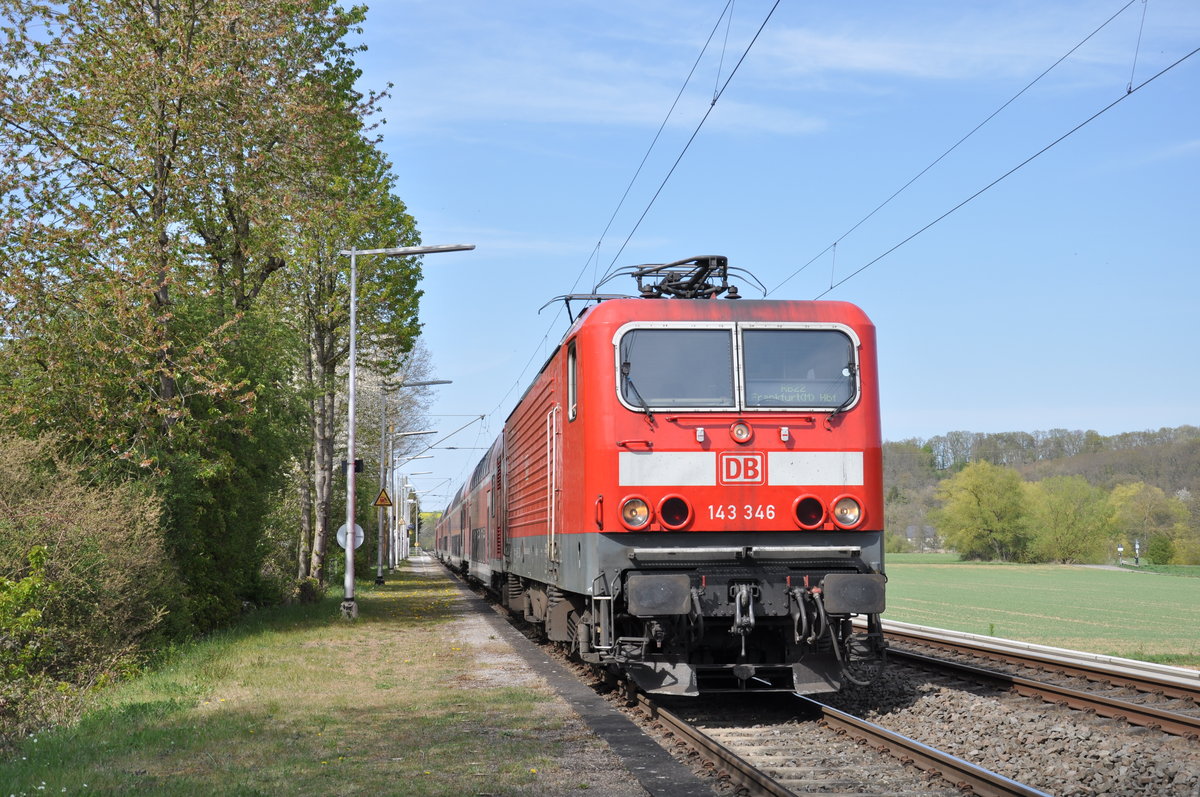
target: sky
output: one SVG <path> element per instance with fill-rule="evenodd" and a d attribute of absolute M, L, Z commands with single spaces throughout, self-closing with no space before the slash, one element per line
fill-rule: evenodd
<path fill-rule="evenodd" d="M 568 3 L 525 0 L 392 0 L 373 4 L 361 34 L 361 89 L 392 88 L 383 105 L 382 145 L 425 244 L 475 244 L 475 251 L 425 256 L 421 319 L 436 378 L 453 381 L 436 389 L 430 411 L 434 458 L 412 463 L 413 481 L 438 504 L 464 479 L 569 325 L 556 296 L 588 292 L 608 268 L 718 253 L 758 277 L 773 299 L 837 299 L 859 304 L 878 326 L 883 438 L 925 439 L 954 430 L 985 432 L 1090 429 L 1106 434 L 1200 423 L 1200 53 L 1200 4 L 1187 0 L 800 3 L 769 0 L 576 0 Z M 630 281 L 606 284 L 605 292 L 633 293 Z M 760 299 L 761 292 L 743 280 L 741 294 Z"/>

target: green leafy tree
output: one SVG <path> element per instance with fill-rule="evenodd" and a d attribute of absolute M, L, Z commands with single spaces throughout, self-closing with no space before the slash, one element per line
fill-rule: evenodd
<path fill-rule="evenodd" d="M 165 549 L 159 502 L 145 483 L 99 479 L 94 471 L 55 454 L 55 441 L 49 437 L 31 440 L 0 433 L 0 747 L 8 738 L 52 725 L 72 712 L 78 692 L 128 670 L 171 636 L 190 631 L 179 575 Z"/>
<path fill-rule="evenodd" d="M 21 0 L 0 0 L 0 237 L 0 347 L 0 405 L 12 427 L 29 436 L 55 430 L 79 456 L 103 454 L 109 471 L 153 480 L 164 498 L 168 543 L 191 592 L 193 615 L 201 628 L 223 622 L 256 595 L 264 501 L 282 488 L 288 462 L 301 445 L 294 379 L 302 354 L 301 336 L 262 297 L 300 245 L 293 237 L 332 206 L 310 207 L 303 190 L 315 175 L 335 174 L 350 185 L 364 175 L 340 164 L 368 164 L 364 122 L 376 98 L 354 92 L 353 51 L 342 40 L 364 17 L 361 7 L 346 11 L 328 0 L 180 3 L 167 0 L 91 0 L 49 5 Z M 365 181 L 378 180 L 376 162 Z"/>
<path fill-rule="evenodd" d="M 1126 549 L 1132 552 L 1134 541 L 1138 543 L 1148 561 L 1154 564 L 1167 564 L 1173 561 L 1177 544 L 1187 538 L 1186 530 L 1189 513 L 1186 504 L 1178 498 L 1168 495 L 1161 489 L 1141 482 L 1119 485 L 1111 492 L 1110 499 L 1115 515 L 1115 526 Z M 1188 546 L 1180 546 L 1181 551 Z"/>
<path fill-rule="evenodd" d="M 941 505 L 931 516 L 947 546 L 957 551 L 962 558 L 1007 561 L 1023 561 L 1028 555 L 1030 540 L 1030 518 L 1021 478 L 1015 470 L 983 462 L 974 462 L 940 484 L 936 494 Z"/>
<path fill-rule="evenodd" d="M 305 203 L 315 211 L 298 220 L 288 237 L 294 244 L 283 281 L 276 286 L 274 295 L 290 312 L 295 329 L 304 342 L 302 381 L 308 401 L 307 421 L 309 445 L 301 475 L 302 509 L 297 576 L 325 580 L 325 560 L 330 536 L 339 523 L 335 522 L 336 441 L 343 428 L 340 402 L 349 350 L 349 258 L 340 251 L 419 245 L 420 239 L 414 220 L 396 194 L 389 162 L 364 139 L 323 162 L 326 170 L 308 181 L 302 190 Z M 357 258 L 357 336 L 361 365 L 392 381 L 412 363 L 409 355 L 421 328 L 418 322 L 420 261 L 412 257 L 365 256 Z"/>
<path fill-rule="evenodd" d="M 1176 546 L 1175 561 L 1180 564 L 1189 565 L 1200 565 L 1200 491 L 1182 488 L 1174 495 L 1184 507 L 1187 515 L 1182 527 L 1181 536 Z"/>
<path fill-rule="evenodd" d="M 1113 513 L 1106 491 L 1092 486 L 1081 476 L 1058 476 L 1027 485 L 1030 513 L 1030 525 L 1032 537 L 1031 554 L 1034 561 L 1049 561 L 1065 563 L 1096 563 L 1108 560 L 1113 540 Z"/>

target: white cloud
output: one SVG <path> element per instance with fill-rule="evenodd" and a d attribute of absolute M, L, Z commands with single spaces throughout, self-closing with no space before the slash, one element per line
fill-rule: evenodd
<path fill-rule="evenodd" d="M 757 56 L 785 74 L 811 76 L 825 80 L 866 75 L 919 79 L 968 80 L 1035 76 L 1086 39 L 1064 64 L 1065 69 L 1086 74 L 1118 67 L 1129 70 L 1140 30 L 1143 38 L 1140 57 L 1145 63 L 1178 49 L 1177 57 L 1194 46 L 1195 35 L 1200 29 L 1200 14 L 1193 3 L 1165 1 L 1153 4 L 1142 28 L 1140 2 L 1130 5 L 1105 24 L 1121 7 L 1099 8 L 1093 3 L 1032 3 L 1016 2 L 981 4 L 908 3 L 901 5 L 864 4 L 797 25 L 776 27 L 764 40 Z"/>

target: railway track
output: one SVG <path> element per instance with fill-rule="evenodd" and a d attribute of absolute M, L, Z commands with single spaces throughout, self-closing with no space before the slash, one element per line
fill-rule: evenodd
<path fill-rule="evenodd" d="M 865 749 L 882 751 L 954 786 L 949 793 L 993 794 L 1107 794 L 1200 795 L 1200 752 L 1191 743 L 1200 731 L 1200 672 L 990 639 L 968 640 L 965 636 L 909 627 L 891 639 L 971 657 L 975 663 L 949 662 L 935 656 L 892 649 L 897 681 L 916 685 L 910 698 L 879 698 L 890 686 L 860 701 L 862 715 L 893 701 L 869 719 L 801 698 L 789 710 L 796 716 L 770 719 L 781 708 L 715 719 L 683 703 L 683 719 L 665 707 L 646 708 L 665 728 L 720 765 L 731 780 L 752 794 L 796 794 L 834 791 L 840 794 L 907 794 L 913 785 L 895 785 L 896 769 L 877 760 L 831 765 L 829 753 L 817 751 L 814 724 L 858 739 Z M 915 729 L 912 737 L 883 727 L 880 723 Z M 980 655 L 996 667 L 1020 670 L 1026 675 L 980 666 Z M 922 793 L 934 794 L 949 786 L 930 783 Z M 1040 711 L 1030 700 L 1055 705 Z M 972 733 L 972 725 L 987 726 L 983 733 Z M 1173 743 L 1161 733 L 1185 738 Z"/>
<path fill-rule="evenodd" d="M 624 682 L 563 656 L 560 648 L 541 643 L 546 652 L 615 703 L 632 709 L 644 718 L 643 727 L 667 749 L 676 748 L 676 757 L 714 776 L 725 792 L 731 788 L 743 794 L 784 796 L 810 793 L 904 797 L 959 797 L 965 793 L 995 797 L 1037 797 L 1045 793 L 816 701 L 787 694 L 730 696 L 715 701 L 687 699 L 673 701 L 680 707 L 709 714 L 707 720 L 687 717 Z M 493 602 L 492 607 L 532 641 L 539 636 L 522 620 Z M 476 594 L 488 598 L 487 593 L 475 587 Z"/>
<path fill-rule="evenodd" d="M 638 708 L 664 732 L 677 737 L 697 753 L 719 763 L 730 783 L 750 794 L 777 797 L 809 793 L 835 793 L 839 795 L 957 795 L 965 792 L 982 797 L 1045 797 L 1046 793 L 891 731 L 878 724 L 858 718 L 806 697 L 789 696 L 796 717 L 773 724 L 743 725 L 734 720 L 719 721 L 686 719 L 645 695 L 638 694 Z M 909 768 L 919 769 L 925 775 L 917 776 Z M 859 744 L 847 746 L 845 736 Z M 890 754 L 891 761 L 873 752 Z"/>
<path fill-rule="evenodd" d="M 884 631 L 890 641 L 930 646 L 945 651 L 953 651 L 1008 663 L 1024 664 L 1040 669 L 1052 669 L 1099 682 L 1108 682 L 1139 690 L 1186 698 L 1200 704 L 1200 671 L 1084 652 L 891 621 L 883 621 Z"/>
<path fill-rule="evenodd" d="M 889 655 L 893 661 L 906 662 L 984 682 L 1057 704 L 1191 739 L 1200 738 L 1200 672 L 1130 660 L 889 622 L 884 629 L 893 646 Z M 968 662 L 944 657 L 948 653 L 967 658 Z M 1164 707 L 1147 701 L 1167 703 Z"/>
<path fill-rule="evenodd" d="M 642 727 L 693 769 L 714 775 L 723 793 L 780 795 L 813 793 L 905 797 L 955 797 L 966 795 L 1200 795 L 1200 751 L 1191 739 L 1192 721 L 1171 729 L 1162 712 L 1144 711 L 1143 728 L 1129 729 L 1132 708 L 1112 702 L 1112 711 L 1070 700 L 1062 688 L 1048 698 L 1046 688 L 1031 699 L 1020 677 L 975 665 L 958 666 L 949 674 L 935 656 L 904 651 L 875 686 L 829 696 L 839 707 L 819 704 L 797 696 L 752 694 L 694 699 L 654 699 L 627 693 L 631 687 L 607 683 L 614 702 L 644 716 Z M 1119 687 L 1158 700 L 1178 701 L 1196 707 L 1191 672 L 1132 663 L 1139 677 L 1118 679 Z M 1069 676 L 1102 689 L 1112 680 L 1103 662 L 1093 662 L 1086 675 L 1077 672 Z M 602 692 L 604 679 L 594 670 L 565 660 L 560 651 L 550 654 Z M 1003 665 L 996 650 L 986 651 L 991 665 L 1029 668 L 1037 654 L 1026 649 L 1020 662 Z M 936 629 L 922 629 L 921 645 L 935 644 Z M 1160 687 L 1161 675 L 1169 675 L 1170 693 Z M 904 645 L 917 643 L 910 626 Z M 962 649 L 968 643 L 961 638 L 952 643 Z"/>

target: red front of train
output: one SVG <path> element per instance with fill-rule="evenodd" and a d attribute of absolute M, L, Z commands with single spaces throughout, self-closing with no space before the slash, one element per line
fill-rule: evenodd
<path fill-rule="evenodd" d="M 860 309 L 844 302 L 822 302 L 621 298 L 593 305 L 576 321 L 507 421 L 502 434 L 443 517 L 436 540 L 439 556 L 494 588 L 506 602 L 587 661 L 620 667 L 648 691 L 685 694 L 748 689 L 823 692 L 869 678 L 883 658 L 878 619 L 884 608 L 882 471 L 874 326 Z M 849 620 L 858 614 L 868 618 L 867 633 L 854 633 Z"/>

